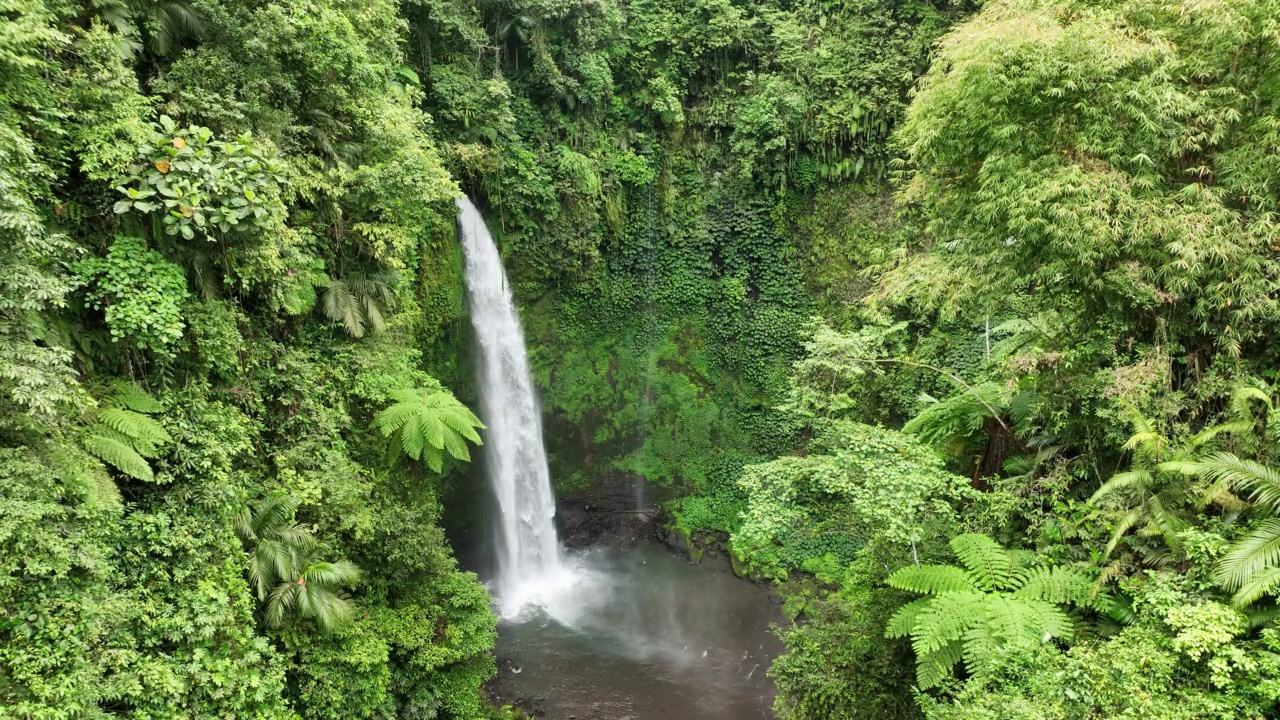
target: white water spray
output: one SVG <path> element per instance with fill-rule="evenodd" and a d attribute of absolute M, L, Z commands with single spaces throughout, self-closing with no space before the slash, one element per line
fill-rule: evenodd
<path fill-rule="evenodd" d="M 496 524 L 497 575 L 492 588 L 502 616 L 512 618 L 528 605 L 545 606 L 574 583 L 563 564 L 554 523 L 555 505 L 543 441 L 539 407 L 532 386 L 521 324 L 508 286 L 498 250 L 479 211 L 467 198 L 457 199 L 471 321 L 479 344 L 479 381 L 482 419 L 486 424 L 484 454 L 499 513 Z"/>

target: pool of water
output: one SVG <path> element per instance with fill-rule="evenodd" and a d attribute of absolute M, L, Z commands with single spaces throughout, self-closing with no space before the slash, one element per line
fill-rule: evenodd
<path fill-rule="evenodd" d="M 735 720 L 773 717 L 771 708 L 775 690 L 765 671 L 782 648 L 770 627 L 785 622 L 779 606 L 770 600 L 770 589 L 734 577 L 725 558 L 708 558 L 696 565 L 658 545 L 645 545 L 628 549 L 598 547 L 569 555 L 578 579 L 575 586 L 543 607 L 526 609 L 518 618 L 501 621 L 498 641 L 499 675 L 493 687 L 500 700 L 532 709 L 553 720 Z"/>

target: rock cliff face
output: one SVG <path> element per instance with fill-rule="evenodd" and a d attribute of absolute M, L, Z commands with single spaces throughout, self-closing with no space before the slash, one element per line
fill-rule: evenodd
<path fill-rule="evenodd" d="M 661 502 L 666 498 L 650 486 L 637 491 L 642 480 L 632 475 L 621 473 L 613 473 L 588 490 L 569 494 L 558 501 L 557 518 L 562 543 L 570 547 L 581 547 L 602 542 L 631 546 L 641 542 L 661 542 L 663 537 Z"/>

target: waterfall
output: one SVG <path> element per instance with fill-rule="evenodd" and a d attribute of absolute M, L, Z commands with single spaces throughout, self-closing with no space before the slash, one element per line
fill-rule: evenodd
<path fill-rule="evenodd" d="M 458 198 L 459 223 L 471 320 L 479 346 L 479 379 L 481 415 L 488 428 L 483 449 L 487 472 L 497 501 L 498 517 L 496 521 L 497 573 L 492 589 L 502 615 L 513 618 L 527 604 L 540 603 L 548 585 L 557 586 L 564 575 L 554 522 L 555 506 L 541 430 L 540 408 L 533 390 L 521 324 L 497 249 L 480 212 L 467 198 Z"/>

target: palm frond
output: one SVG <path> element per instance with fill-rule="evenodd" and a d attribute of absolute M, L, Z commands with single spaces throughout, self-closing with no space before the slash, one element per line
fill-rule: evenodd
<path fill-rule="evenodd" d="M 1231 604 L 1237 608 L 1244 608 L 1256 602 L 1265 596 L 1274 594 L 1277 588 L 1280 588 L 1280 567 L 1271 567 L 1251 577 L 1232 597 Z"/>
<path fill-rule="evenodd" d="M 1240 458 L 1230 453 L 1216 452 L 1207 457 L 1199 463 L 1201 476 L 1216 481 L 1224 482 L 1236 490 L 1247 493 L 1250 501 L 1272 512 L 1280 511 L 1280 469 L 1272 468 L 1251 460 Z"/>
<path fill-rule="evenodd" d="M 1232 545 L 1227 554 L 1220 559 L 1215 571 L 1215 578 L 1228 590 L 1237 590 L 1250 582 L 1252 578 L 1280 565 L 1280 518 L 1265 518 L 1249 534 Z"/>
<path fill-rule="evenodd" d="M 1115 474 L 1090 497 L 1089 503 L 1095 503 L 1100 499 L 1113 495 L 1123 490 L 1132 488 L 1141 490 L 1150 486 L 1154 479 L 1152 474 L 1145 470 L 1134 470 Z"/>

